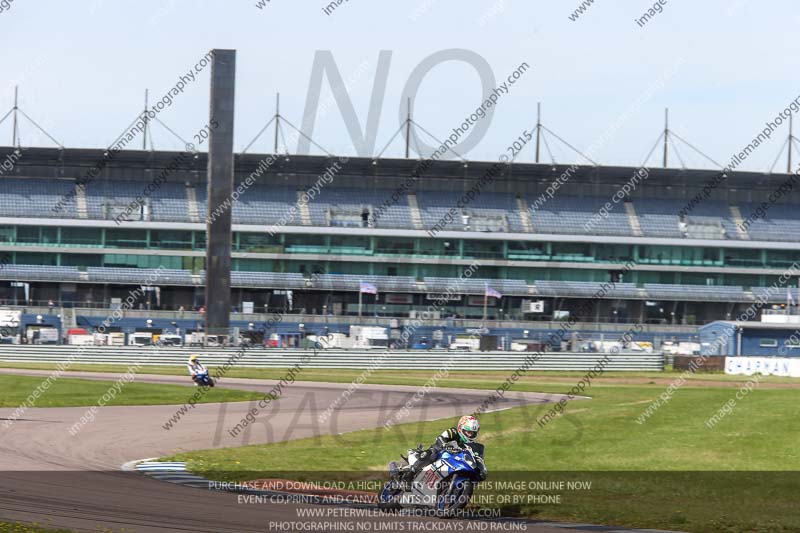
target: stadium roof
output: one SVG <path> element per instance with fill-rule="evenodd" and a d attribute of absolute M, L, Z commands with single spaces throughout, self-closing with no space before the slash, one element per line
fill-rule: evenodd
<path fill-rule="evenodd" d="M 82 176 L 94 166 L 107 160 L 101 179 L 132 179 L 141 178 L 140 170 L 156 171 L 168 166 L 183 152 L 167 151 L 121 151 L 111 157 L 102 149 L 22 148 L 17 170 L 3 172 L 4 176 L 22 175 L 36 177 L 75 179 Z M 621 166 L 561 165 L 514 162 L 504 166 L 500 179 L 516 182 L 537 182 L 543 185 L 551 183 L 572 167 L 570 183 L 621 184 L 632 178 L 638 168 Z M 343 174 L 374 178 L 411 176 L 422 162 L 418 159 L 378 159 L 342 156 L 347 162 Z M 720 176 L 721 171 L 699 169 L 649 168 L 648 185 L 698 188 Z M 425 179 L 460 180 L 480 179 L 496 162 L 467 161 L 433 161 L 421 175 Z M 340 157 L 281 154 L 270 167 L 268 174 L 295 175 L 321 175 Z M 727 188 L 752 188 L 772 187 L 786 179 L 786 174 L 772 174 L 753 172 L 730 172 L 725 183 Z M 255 171 L 268 154 L 235 154 L 236 174 L 245 175 Z M 198 180 L 204 181 L 207 164 L 207 153 L 198 152 L 195 156 L 180 164 L 182 170 L 195 173 Z M 0 161 L 4 161 L 15 149 L 11 147 L 0 147 Z"/>

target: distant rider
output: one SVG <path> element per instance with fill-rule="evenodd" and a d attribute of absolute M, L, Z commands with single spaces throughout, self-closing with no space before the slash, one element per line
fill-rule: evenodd
<path fill-rule="evenodd" d="M 467 444 L 471 444 L 475 443 L 480 429 L 479 421 L 474 416 L 466 415 L 460 418 L 456 426 L 447 429 L 439 435 L 433 445 L 427 450 L 416 455 L 418 460 L 412 464 L 402 480 L 410 483 L 415 478 L 424 467 L 434 462 L 442 450 L 448 447 L 462 447 Z M 477 448 L 476 453 L 483 456 L 483 446 L 479 444 L 472 449 Z"/>
<path fill-rule="evenodd" d="M 196 354 L 192 354 L 189 359 L 187 366 L 189 372 L 191 377 L 196 384 L 199 385 L 198 378 L 197 379 L 198 374 L 208 373 L 206 367 L 200 362 L 198 357 Z"/>

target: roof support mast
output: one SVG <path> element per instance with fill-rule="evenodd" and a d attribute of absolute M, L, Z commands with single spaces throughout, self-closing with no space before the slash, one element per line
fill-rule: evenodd
<path fill-rule="evenodd" d="M 142 150 L 146 151 L 147 147 L 147 141 L 148 125 L 147 121 L 148 99 L 149 93 L 148 89 L 145 89 L 144 110 L 142 118 L 145 122 L 143 134 Z"/>
<path fill-rule="evenodd" d="M 279 125 L 280 121 L 280 93 L 276 93 L 276 108 L 275 121 L 274 144 L 274 154 L 278 154 Z"/>
<path fill-rule="evenodd" d="M 667 169 L 668 161 L 668 140 L 669 136 L 668 117 L 668 108 L 665 108 L 665 124 L 664 135 L 663 158 L 663 167 Z"/>
<path fill-rule="evenodd" d="M 537 117 L 536 134 L 535 157 L 535 162 L 539 164 L 540 158 L 540 146 L 541 124 L 541 103 L 537 101 Z"/>
<path fill-rule="evenodd" d="M 406 159 L 408 159 L 410 154 L 410 137 L 411 115 L 411 100 L 409 96 L 407 99 L 407 108 L 406 131 L 405 156 Z"/>
<path fill-rule="evenodd" d="M 13 116 L 12 139 L 12 146 L 19 147 L 18 140 L 18 86 L 15 86 L 14 91 L 14 99 Z"/>
<path fill-rule="evenodd" d="M 787 174 L 792 174 L 792 144 L 794 139 L 793 134 L 793 115 L 789 113 L 789 130 L 788 151 Z"/>

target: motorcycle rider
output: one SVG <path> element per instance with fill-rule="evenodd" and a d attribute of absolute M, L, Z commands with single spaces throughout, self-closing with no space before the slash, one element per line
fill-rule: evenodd
<path fill-rule="evenodd" d="M 426 451 L 416 454 L 417 460 L 409 468 L 401 480 L 409 484 L 416 477 L 423 468 L 435 461 L 441 451 L 449 446 L 462 447 L 463 445 L 475 443 L 480 429 L 480 425 L 478 419 L 471 415 L 464 415 L 459 420 L 456 426 L 447 429 L 439 435 L 433 445 Z M 483 456 L 483 449 L 482 445 L 472 447 L 479 455 Z"/>
<path fill-rule="evenodd" d="M 189 359 L 187 366 L 191 377 L 195 384 L 199 386 L 199 382 L 197 377 L 199 373 L 200 374 L 207 373 L 207 369 L 199 360 L 197 354 L 192 354 Z"/>

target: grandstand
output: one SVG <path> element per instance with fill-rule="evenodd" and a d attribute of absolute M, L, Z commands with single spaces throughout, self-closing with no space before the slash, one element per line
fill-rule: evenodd
<path fill-rule="evenodd" d="M 330 166 L 331 157 L 293 156 L 278 158 L 233 205 L 233 308 L 240 311 L 251 301 L 255 312 L 286 311 L 311 315 L 408 317 L 423 310 L 452 286 L 456 293 L 437 311 L 440 318 L 483 319 L 486 286 L 504 295 L 487 306 L 488 319 L 543 322 L 575 315 L 591 299 L 591 316 L 577 316 L 580 321 L 682 325 L 700 324 L 733 316 L 760 297 L 799 256 L 800 214 L 790 203 L 774 204 L 765 217 L 745 226 L 742 222 L 786 176 L 733 172 L 714 194 L 681 216 L 688 199 L 719 173 L 703 170 L 650 169 L 649 178 L 587 231 L 586 224 L 634 172 L 634 168 L 581 166 L 555 196 L 541 201 L 543 192 L 568 167 L 536 164 L 513 164 L 472 200 L 457 208 L 453 222 L 432 237 L 427 231 L 455 208 L 457 201 L 492 164 L 438 161 L 428 167 L 407 193 L 395 193 L 419 169 L 418 160 L 352 158 L 315 198 L 305 203 L 300 198 Z M 181 154 L 166 152 L 123 152 L 107 164 L 101 175 L 76 188 L 89 167 L 105 158 L 101 150 L 25 149 L 13 170 L 0 177 L 0 246 L 6 259 L 0 269 L 0 301 L 6 304 L 41 305 L 52 300 L 59 307 L 104 307 L 155 277 L 158 295 L 147 293 L 137 305 L 152 310 L 198 309 L 203 305 L 205 274 L 206 155 L 190 157 L 152 193 L 144 194 L 148 184 Z M 266 156 L 236 155 L 236 182 L 242 182 Z M 366 295 L 358 306 L 360 283 L 374 284 L 379 295 Z M 786 300 L 785 289 L 769 292 L 769 302 L 778 305 Z M 469 279 L 459 279 L 472 264 L 478 266 Z M 140 206 L 123 219 L 118 218 L 131 204 Z M 531 312 L 533 300 L 543 302 L 542 311 Z M 0 148 L 0 158 L 12 150 Z"/>

